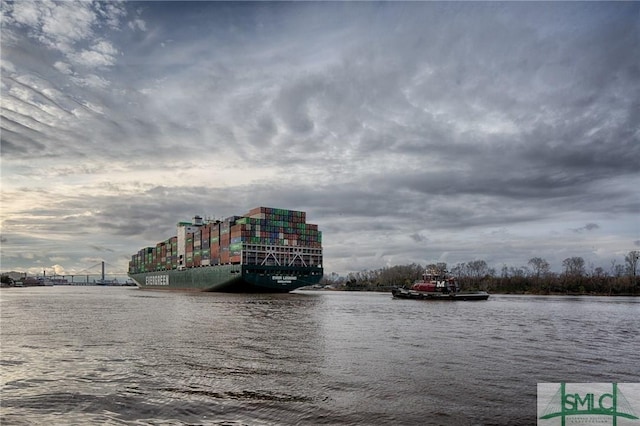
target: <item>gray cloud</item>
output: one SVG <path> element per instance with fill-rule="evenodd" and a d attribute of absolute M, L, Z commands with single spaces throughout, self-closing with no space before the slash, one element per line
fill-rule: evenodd
<path fill-rule="evenodd" d="M 592 231 L 600 228 L 600 226 L 598 224 L 594 223 L 589 223 L 582 227 L 572 229 L 573 232 L 579 233 Z"/>
<path fill-rule="evenodd" d="M 636 231 L 630 218 L 638 210 L 640 91 L 638 4 L 432 3 L 244 4 L 204 2 L 112 3 L 3 2 L 2 126 L 3 197 L 15 205 L 3 223 L 9 239 L 26 251 L 50 242 L 23 239 L 25 225 L 67 238 L 79 246 L 106 247 L 121 256 L 172 235 L 174 223 L 197 214 L 232 215 L 262 204 L 304 210 L 325 228 L 327 260 L 342 269 L 348 256 L 358 267 L 427 256 L 437 259 L 446 251 L 450 260 L 490 256 L 500 263 L 518 256 L 542 256 L 593 255 L 583 238 L 613 232 L 606 241 L 621 241 Z M 559 234 L 553 244 L 527 234 L 535 225 Z M 36 200 L 48 193 L 46 206 L 18 207 L 20 199 Z M 621 248 L 606 247 L 597 256 L 613 255 Z M 613 216 L 619 218 L 620 227 L 606 226 Z M 508 232 L 495 234 L 493 227 L 509 227 Z M 444 231 L 454 236 L 448 246 Z M 53 194 L 46 184 L 61 188 Z"/>

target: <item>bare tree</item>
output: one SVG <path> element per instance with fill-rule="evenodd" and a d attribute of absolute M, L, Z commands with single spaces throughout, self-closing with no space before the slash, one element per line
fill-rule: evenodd
<path fill-rule="evenodd" d="M 474 286 L 478 287 L 481 281 L 485 276 L 489 274 L 489 269 L 486 261 L 482 260 L 476 260 L 468 262 L 467 266 L 469 270 L 471 278 L 472 278 Z"/>
<path fill-rule="evenodd" d="M 550 264 L 544 259 L 539 257 L 535 257 L 530 259 L 528 263 L 532 268 L 534 272 L 535 276 L 537 280 L 542 276 L 548 273 L 550 269 Z"/>
<path fill-rule="evenodd" d="M 585 263 L 583 257 L 572 257 L 564 260 L 563 265 L 565 268 L 565 272 L 568 276 L 579 277 L 583 277 L 585 270 Z"/>
<path fill-rule="evenodd" d="M 629 275 L 632 279 L 632 283 L 635 287 L 636 283 L 636 278 L 637 274 L 638 262 L 640 258 L 640 251 L 632 250 L 625 256 L 626 268 Z"/>

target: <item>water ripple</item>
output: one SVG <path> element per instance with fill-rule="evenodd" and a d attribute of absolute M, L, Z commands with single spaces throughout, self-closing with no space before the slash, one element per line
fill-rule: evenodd
<path fill-rule="evenodd" d="M 2 291 L 1 423 L 9 425 L 55 424 L 162 425 L 306 425 L 331 424 L 510 425 L 535 424 L 537 382 L 637 381 L 640 317 L 635 299 L 579 298 L 497 296 L 484 303 L 437 303 L 392 300 L 389 294 L 314 292 L 284 295 L 246 295 L 145 292 L 134 289 L 72 288 L 52 287 L 19 292 Z"/>

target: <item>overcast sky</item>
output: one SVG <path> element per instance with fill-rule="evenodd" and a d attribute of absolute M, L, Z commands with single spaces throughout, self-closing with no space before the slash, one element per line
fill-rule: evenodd
<path fill-rule="evenodd" d="M 301 210 L 323 230 L 325 273 L 344 273 L 412 263 L 487 261 L 491 267 L 525 266 L 532 257 L 543 257 L 559 272 L 564 258 L 582 256 L 587 265 L 611 270 L 612 261 L 623 265 L 625 253 L 640 248 L 640 2 L 495 3 L 373 2 L 100 2 L 2 1 L 1 270 L 75 274 L 105 259 L 109 273 L 126 271 L 131 254 L 175 234 L 175 223 L 200 215 L 221 218 L 264 206 Z"/>

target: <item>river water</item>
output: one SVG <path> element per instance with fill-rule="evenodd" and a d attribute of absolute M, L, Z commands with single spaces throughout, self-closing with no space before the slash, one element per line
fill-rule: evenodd
<path fill-rule="evenodd" d="M 4 289 L 0 292 L 1 334 L 1 425 L 72 424 L 155 425 L 177 424 L 218 425 L 379 425 L 536 425 L 537 382 L 640 382 L 640 298 L 511 296 L 495 294 L 486 302 L 432 302 L 392 299 L 389 293 L 303 292 L 281 295 L 258 295 L 164 292 L 112 287 L 49 287 Z"/>

